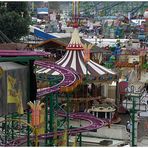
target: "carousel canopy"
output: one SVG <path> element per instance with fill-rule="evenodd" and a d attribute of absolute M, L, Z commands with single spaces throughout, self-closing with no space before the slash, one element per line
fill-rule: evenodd
<path fill-rule="evenodd" d="M 82 44 L 80 39 L 78 30 L 79 29 L 75 28 L 73 34 L 72 32 L 72 37 L 70 42 L 66 48 L 68 50 L 83 50 Z"/>
<path fill-rule="evenodd" d="M 65 50 L 69 43 L 71 39 L 70 37 L 65 37 L 61 38 L 56 38 L 47 40 L 41 43 L 34 46 L 34 48 L 43 47 L 50 49 L 51 48 L 55 48 L 55 50 L 63 49 Z M 104 49 L 99 47 L 95 45 L 94 45 L 91 50 L 90 52 L 93 53 L 102 53 L 106 54 L 111 53 L 110 50 L 104 50 Z M 87 43 L 85 44 L 90 44 L 90 42 L 81 38 L 81 42 L 84 44 Z"/>
<path fill-rule="evenodd" d="M 84 56 L 82 44 L 79 36 L 79 32 L 78 31 L 76 27 L 73 33 L 71 40 L 66 49 L 67 49 L 67 51 L 63 57 L 55 63 L 62 66 L 63 67 L 71 68 L 78 72 L 78 73 L 82 75 L 86 75 L 86 74 L 100 78 L 106 80 L 111 80 L 116 79 L 116 73 L 111 70 L 108 69 L 96 63 L 91 60 L 89 60 L 86 64 L 84 61 Z M 36 72 L 44 73 L 51 72 L 50 68 L 45 70 L 44 69 Z"/>

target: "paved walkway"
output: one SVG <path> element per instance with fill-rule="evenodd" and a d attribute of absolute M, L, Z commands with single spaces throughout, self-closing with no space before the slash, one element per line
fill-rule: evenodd
<path fill-rule="evenodd" d="M 146 117 L 140 117 L 140 121 L 138 127 L 138 146 L 148 146 L 148 116 L 144 116 Z M 120 124 L 125 125 L 126 125 L 126 122 L 130 120 L 130 118 L 129 114 L 120 114 L 121 119 L 122 119 Z M 146 114 L 148 115 L 148 111 Z"/>
<path fill-rule="evenodd" d="M 140 147 L 144 146 L 142 147 L 147 147 L 148 145 L 148 136 L 144 137 L 143 138 L 140 143 L 139 141 L 137 145 L 138 145 L 138 148 L 140 145 Z"/>

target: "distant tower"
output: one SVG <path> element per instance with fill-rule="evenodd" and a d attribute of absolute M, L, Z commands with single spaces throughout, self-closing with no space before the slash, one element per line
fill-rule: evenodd
<path fill-rule="evenodd" d="M 78 27 L 79 11 L 79 2 L 78 1 L 74 1 L 73 4 L 73 11 L 71 12 L 73 12 L 72 16 L 73 22 L 73 27 L 76 28 Z"/>

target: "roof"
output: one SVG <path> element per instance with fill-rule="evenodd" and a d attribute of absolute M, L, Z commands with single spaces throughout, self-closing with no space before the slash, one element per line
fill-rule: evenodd
<path fill-rule="evenodd" d="M 55 43 L 59 45 L 59 46 L 63 46 L 66 50 L 66 48 L 69 43 L 71 39 L 71 37 L 68 37 L 64 38 L 56 38 L 47 40 L 33 47 L 35 48 L 46 45 L 50 45 L 49 44 L 54 42 Z M 105 49 L 99 47 L 95 45 L 94 45 L 91 50 L 90 52 L 92 53 L 96 52 L 109 53 L 111 52 L 107 50 L 103 50 Z M 81 41 L 83 44 L 87 43 L 85 44 L 89 44 L 91 43 L 83 39 L 81 39 Z"/>
<path fill-rule="evenodd" d="M 47 53 L 43 52 L 38 52 L 23 50 L 24 51 L 18 50 L 0 50 L 0 61 L 22 61 L 35 60 L 39 59 L 38 60 L 43 58 L 44 57 L 48 55 Z"/>
<path fill-rule="evenodd" d="M 23 69 L 27 67 L 27 66 L 22 65 L 17 63 L 11 62 L 0 62 L 0 66 L 4 71 L 9 70 L 19 69 Z"/>
<path fill-rule="evenodd" d="M 91 60 L 89 60 L 86 64 L 84 60 L 84 56 L 83 49 L 81 39 L 80 39 L 78 30 L 75 28 L 70 41 L 69 43 L 66 47 L 67 51 L 63 57 L 57 61 L 56 60 L 56 64 L 60 65 L 62 67 L 70 68 L 74 70 L 80 74 L 81 75 L 86 75 L 92 76 L 99 79 L 100 81 L 105 80 L 115 80 L 116 78 L 116 74 L 115 72 L 100 65 L 96 63 Z M 53 70 L 49 69 L 40 69 L 42 70 L 38 70 L 37 73 L 48 73 L 53 74 L 54 72 Z M 57 44 L 62 44 L 61 41 L 58 41 L 55 38 Z M 63 42 L 65 43 L 64 45 L 67 43 Z M 59 40 L 59 38 L 57 39 Z M 47 40 L 46 42 L 48 42 Z"/>
<path fill-rule="evenodd" d="M 116 73 L 111 70 L 104 67 L 96 63 L 91 60 L 89 62 L 88 61 L 86 66 L 86 63 L 84 61 L 84 55 L 82 50 L 67 50 L 67 51 L 63 57 L 59 60 L 56 63 L 62 67 L 71 68 L 81 75 L 86 75 L 91 76 L 97 78 L 97 80 L 102 81 L 107 80 L 111 81 L 116 79 Z M 45 68 L 38 70 L 37 73 L 49 73 L 54 75 L 55 73 L 56 72 L 50 69 L 43 69 Z"/>
<path fill-rule="evenodd" d="M 21 50 L 25 50 L 23 49 L 27 48 L 27 44 L 21 43 L 16 43 L 10 42 L 12 43 L 0 43 L 0 50 L 11 50 L 9 49 L 14 50 L 18 50 L 16 49 Z"/>

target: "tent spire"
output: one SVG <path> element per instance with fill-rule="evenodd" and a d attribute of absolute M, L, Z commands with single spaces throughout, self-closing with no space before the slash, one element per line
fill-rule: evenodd
<path fill-rule="evenodd" d="M 79 2 L 78 1 L 74 1 L 73 4 L 73 28 L 78 28 L 78 24 L 79 14 Z"/>

